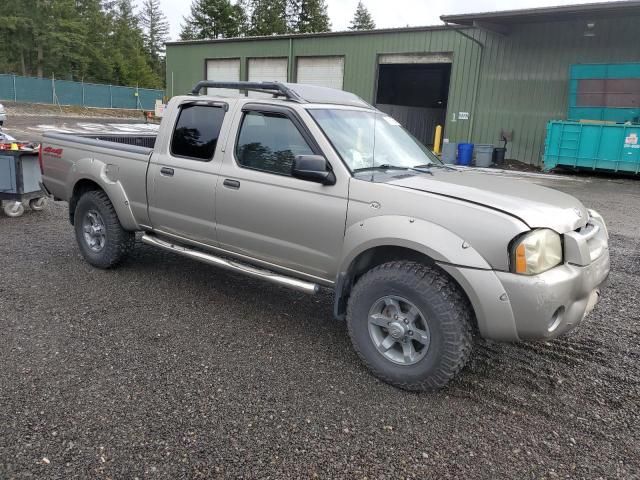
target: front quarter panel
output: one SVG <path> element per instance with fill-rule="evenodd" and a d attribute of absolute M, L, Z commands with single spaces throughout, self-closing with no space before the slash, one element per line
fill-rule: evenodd
<path fill-rule="evenodd" d="M 514 217 L 487 207 L 440 195 L 392 185 L 386 182 L 370 181 L 352 178 L 350 183 L 347 233 L 365 221 L 365 230 L 372 239 L 377 237 L 409 240 L 422 246 L 419 250 L 440 261 L 476 268 L 491 268 L 504 271 L 509 270 L 508 245 L 513 238 L 530 229 L 523 223 Z M 370 223 L 376 217 L 399 218 L 406 219 L 395 223 Z M 464 243 L 469 248 L 461 248 Z"/>
<path fill-rule="evenodd" d="M 344 247 L 340 271 L 346 271 L 353 260 L 361 253 L 372 248 L 382 246 L 394 246 L 406 248 L 421 252 L 436 261 L 475 268 L 490 270 L 490 266 L 482 256 L 464 240 L 452 232 L 436 224 L 418 218 L 396 215 L 384 215 L 371 217 L 357 222 L 346 229 Z"/>

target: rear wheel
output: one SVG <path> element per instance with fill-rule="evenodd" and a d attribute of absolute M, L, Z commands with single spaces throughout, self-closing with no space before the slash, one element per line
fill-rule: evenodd
<path fill-rule="evenodd" d="M 123 229 L 112 204 L 105 193 L 97 190 L 84 193 L 77 203 L 74 216 L 74 223 L 77 242 L 84 257 L 90 264 L 99 268 L 111 268 L 123 261 L 135 245 L 135 233 Z"/>
<path fill-rule="evenodd" d="M 347 312 L 348 330 L 355 349 L 362 360 L 375 376 L 392 385 L 409 390 L 433 390 L 443 387 L 465 366 L 472 350 L 471 307 L 456 285 L 443 273 L 432 267 L 414 262 L 400 261 L 383 264 L 364 274 L 355 285 L 349 300 Z"/>

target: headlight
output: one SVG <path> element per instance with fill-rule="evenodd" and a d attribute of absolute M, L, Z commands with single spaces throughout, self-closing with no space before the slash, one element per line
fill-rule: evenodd
<path fill-rule="evenodd" d="M 535 275 L 546 271 L 556 266 L 562 262 L 562 247 L 560 235 L 549 229 L 540 229 L 531 232 L 518 239 L 513 247 L 512 254 L 512 268 L 515 273 L 527 275 Z"/>

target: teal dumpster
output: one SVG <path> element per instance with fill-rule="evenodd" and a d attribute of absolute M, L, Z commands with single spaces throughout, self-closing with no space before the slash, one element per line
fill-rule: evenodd
<path fill-rule="evenodd" d="M 545 143 L 544 164 L 546 172 L 558 166 L 580 169 L 605 170 L 616 172 L 638 174 L 640 170 L 640 124 L 625 124 L 564 121 L 550 121 L 547 126 L 547 134 Z"/>

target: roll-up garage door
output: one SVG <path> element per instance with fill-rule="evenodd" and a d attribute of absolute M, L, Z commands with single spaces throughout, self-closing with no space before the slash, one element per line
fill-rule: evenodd
<path fill-rule="evenodd" d="M 248 62 L 248 80 L 254 82 L 270 81 L 287 82 L 288 72 L 288 62 L 287 58 L 251 58 Z M 272 95 L 254 92 L 249 92 L 249 96 L 254 97 L 269 97 Z"/>
<path fill-rule="evenodd" d="M 248 79 L 253 82 L 270 81 L 287 82 L 287 58 L 250 58 L 248 65 Z"/>
<path fill-rule="evenodd" d="M 297 83 L 309 84 L 334 88 L 339 89 L 343 89 L 344 65 L 344 57 L 338 57 L 334 56 L 330 57 L 297 57 Z"/>
<path fill-rule="evenodd" d="M 240 80 L 240 59 L 213 59 L 211 60 L 207 60 L 207 80 L 234 82 Z M 209 88 L 207 93 L 210 95 L 219 95 L 228 96 L 239 95 L 241 93 L 226 89 L 215 89 Z"/>

